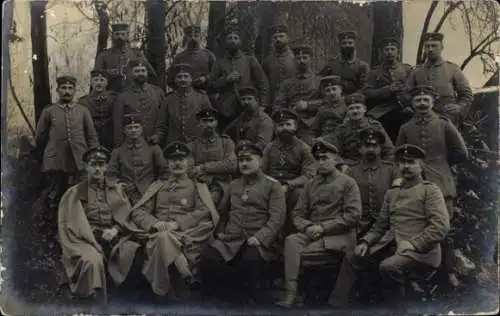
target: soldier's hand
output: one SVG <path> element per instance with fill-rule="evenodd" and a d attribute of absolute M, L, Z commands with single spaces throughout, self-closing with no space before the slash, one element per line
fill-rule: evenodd
<path fill-rule="evenodd" d="M 153 229 L 159 232 L 163 231 L 167 231 L 168 229 L 168 227 L 167 222 L 163 221 L 159 221 L 153 225 L 152 228 Z"/>
<path fill-rule="evenodd" d="M 223 233 L 218 233 L 217 235 L 217 239 L 222 240 L 224 240 L 226 237 L 227 236 Z"/>
<path fill-rule="evenodd" d="M 247 243 L 249 246 L 258 246 L 260 245 L 260 241 L 254 236 L 250 236 L 252 237 L 248 238 Z"/>
<path fill-rule="evenodd" d="M 414 251 L 415 249 L 415 247 L 409 242 L 405 240 L 404 240 L 400 242 L 399 241 L 397 249 L 397 253 L 401 255 L 402 254 L 406 251 Z"/>
<path fill-rule="evenodd" d="M 191 172 L 189 172 L 192 177 L 196 177 L 200 176 L 204 173 L 202 167 L 200 166 L 195 166 L 189 171 Z"/>
<path fill-rule="evenodd" d="M 323 226 L 319 225 L 314 225 L 313 228 L 313 239 L 317 239 L 322 237 L 324 234 L 324 230 Z"/>
<path fill-rule="evenodd" d="M 159 136 L 157 135 L 153 135 L 151 136 L 150 136 L 147 140 L 149 144 L 153 145 L 157 145 L 159 142 Z"/>
<path fill-rule="evenodd" d="M 303 110 L 307 109 L 308 106 L 307 101 L 301 100 L 300 100 L 295 103 L 294 108 L 297 110 Z"/>
<path fill-rule="evenodd" d="M 284 184 L 283 186 L 282 184 L 282 189 L 286 194 L 288 191 L 288 184 Z"/>
<path fill-rule="evenodd" d="M 406 115 L 413 115 L 414 113 L 414 109 L 411 107 L 408 106 L 403 109 L 403 113 Z"/>
<path fill-rule="evenodd" d="M 106 240 L 107 241 L 112 241 L 118 234 L 118 230 L 114 227 L 110 229 L 104 229 L 102 235 L 102 239 Z"/>
<path fill-rule="evenodd" d="M 315 232 L 314 226 L 316 225 L 312 225 L 308 227 L 307 227 L 305 231 L 305 233 L 309 238 L 314 239 L 313 236 Z"/>
<path fill-rule="evenodd" d="M 124 191 L 127 192 L 133 189 L 134 188 L 134 184 L 131 183 L 121 182 L 119 184 Z"/>
<path fill-rule="evenodd" d="M 369 248 L 368 244 L 366 242 L 362 242 L 362 243 L 356 246 L 354 252 L 355 256 L 361 257 L 365 256 L 368 252 Z"/>
<path fill-rule="evenodd" d="M 461 108 L 458 104 L 452 103 L 448 104 L 446 104 L 443 108 L 443 112 L 447 114 L 453 114 L 455 115 L 460 113 L 461 112 Z"/>
<path fill-rule="evenodd" d="M 239 80 L 241 76 L 239 72 L 235 71 L 231 72 L 228 76 L 227 74 L 226 81 L 231 82 L 229 83 L 235 82 Z"/>
<path fill-rule="evenodd" d="M 195 85 L 201 85 L 206 83 L 206 81 L 207 81 L 205 76 L 201 76 L 197 78 L 193 81 L 194 86 Z"/>
<path fill-rule="evenodd" d="M 166 223 L 167 229 L 167 230 L 174 231 L 178 230 L 180 227 L 178 223 L 174 221 L 171 221 Z"/>

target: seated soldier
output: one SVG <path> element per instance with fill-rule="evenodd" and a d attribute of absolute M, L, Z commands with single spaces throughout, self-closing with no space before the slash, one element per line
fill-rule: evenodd
<path fill-rule="evenodd" d="M 153 182 L 166 173 L 166 164 L 161 149 L 156 145 L 149 145 L 144 138 L 143 133 L 142 118 L 140 114 L 132 113 L 126 113 L 123 118 L 123 126 L 125 141 L 121 146 L 113 150 L 109 166 L 109 171 L 111 176 L 117 178 L 120 183 L 124 186 L 124 190 L 132 205 L 137 203 L 146 190 Z"/>
<path fill-rule="evenodd" d="M 322 103 L 315 117 L 312 127 L 317 137 L 333 132 L 342 124 L 345 116 L 346 108 L 342 93 L 342 80 L 340 76 L 326 76 L 321 79 L 320 84 L 320 91 L 323 98 Z"/>
<path fill-rule="evenodd" d="M 392 160 L 392 151 L 394 147 L 392 142 L 388 136 L 380 122 L 366 116 L 365 96 L 359 93 L 355 93 L 344 98 L 347 106 L 346 118 L 344 122 L 335 132 L 324 136 L 325 140 L 333 144 L 338 148 L 340 156 L 345 160 L 346 164 L 351 165 L 360 160 L 359 145 L 360 141 L 359 140 L 358 133 L 363 129 L 370 126 L 384 133 L 385 138 L 385 142 L 382 147 L 381 157 L 385 160 Z"/>
<path fill-rule="evenodd" d="M 229 199 L 225 211 L 221 210 L 221 224 L 217 230 L 217 237 L 202 255 L 202 284 L 208 294 L 219 289 L 233 288 L 228 284 L 221 286 L 222 281 L 237 281 L 241 291 L 248 294 L 247 298 L 252 298 L 252 283 L 261 278 L 261 271 L 265 262 L 274 258 L 273 247 L 285 221 L 286 210 L 284 193 L 279 182 L 265 175 L 260 168 L 262 153 L 260 147 L 249 142 L 245 141 L 239 144 L 236 150 L 239 169 L 243 177 L 232 181 L 229 187 Z"/>
<path fill-rule="evenodd" d="M 261 164 L 261 168 L 264 173 L 279 181 L 286 194 L 287 207 L 287 211 L 290 212 L 296 204 L 301 190 L 312 176 L 314 176 L 316 169 L 316 163 L 310 151 L 310 147 L 296 136 L 299 118 L 295 111 L 286 109 L 276 111 L 272 116 L 276 124 L 277 138 L 265 147 Z M 287 224 L 285 226 L 285 234 L 290 233 L 294 231 L 293 223 L 288 223 L 290 217 L 287 215 Z"/>
<path fill-rule="evenodd" d="M 405 144 L 395 150 L 395 158 L 398 164 L 403 179 L 400 187 L 390 189 L 385 195 L 383 205 L 378 218 L 374 225 L 360 241 L 354 251 L 348 253 L 344 259 L 337 279 L 335 288 L 330 297 L 329 304 L 335 307 L 346 307 L 353 297 L 356 283 L 357 272 L 364 270 L 373 265 L 378 264 L 381 275 L 385 281 L 390 281 L 383 288 L 391 301 L 404 294 L 404 285 L 405 275 L 430 267 L 438 267 L 441 263 L 441 251 L 440 244 L 445 238 L 450 228 L 449 219 L 444 198 L 438 186 L 422 179 L 422 161 L 425 157 L 425 152 L 417 146 Z M 382 239 L 388 230 L 392 230 L 394 239 Z M 396 289 L 392 286 L 394 282 L 398 285 Z"/>
<path fill-rule="evenodd" d="M 86 298 L 96 298 L 99 291 L 107 292 L 105 261 L 110 275 L 116 285 L 122 284 L 127 277 L 135 260 L 137 250 L 143 245 L 146 252 L 146 260 L 138 259 L 144 263 L 142 270 L 151 282 L 154 292 L 159 295 L 165 295 L 156 285 L 164 283 L 164 279 L 161 274 L 166 264 L 162 253 L 158 248 L 165 244 L 167 235 L 161 234 L 149 235 L 138 229 L 130 219 L 131 207 L 120 185 L 105 177 L 110 157 L 109 151 L 101 146 L 90 150 L 84 154 L 83 159 L 86 164 L 87 178 L 78 184 L 67 190 L 60 201 L 58 213 L 58 222 L 59 238 L 62 249 L 62 259 L 71 292 L 79 297 Z"/>
<path fill-rule="evenodd" d="M 284 307 L 291 307 L 295 302 L 298 292 L 298 281 L 302 257 L 310 254 L 336 252 L 341 258 L 344 252 L 354 249 L 356 242 L 356 231 L 361 215 L 361 199 L 359 190 L 355 180 L 338 170 L 336 164 L 338 163 L 337 150 L 333 145 L 322 140 L 316 140 L 311 150 L 318 163 L 317 176 L 307 183 L 292 214 L 293 222 L 299 232 L 286 238 L 284 255 L 286 294 L 285 298 L 275 303 Z"/>
<path fill-rule="evenodd" d="M 159 272 L 163 273 L 161 279 L 157 279 L 154 273 L 146 274 L 146 278 L 152 283 L 156 291 L 165 294 L 172 288 L 169 267 L 173 264 L 188 286 L 195 285 L 198 265 L 201 251 L 212 234 L 218 222 L 219 217 L 212 200 L 207 186 L 192 179 L 187 174 L 189 162 L 188 158 L 190 154 L 189 148 L 183 143 L 175 142 L 168 145 L 164 152 L 169 172 L 167 178 L 153 182 L 132 210 L 131 217 L 137 226 L 149 232 L 164 232 L 169 238 L 162 243 L 156 254 L 161 256 L 166 263 Z"/>
<path fill-rule="evenodd" d="M 211 193 L 214 204 L 218 207 L 226 194 L 228 185 L 237 167 L 236 157 L 234 152 L 235 146 L 230 137 L 224 134 L 220 136 L 217 132 L 218 120 L 218 112 L 212 108 L 203 108 L 196 114 L 201 130 L 200 136 L 188 144 L 191 151 L 194 162 L 194 166 L 191 171 L 191 175 L 196 178 L 207 184 Z"/>

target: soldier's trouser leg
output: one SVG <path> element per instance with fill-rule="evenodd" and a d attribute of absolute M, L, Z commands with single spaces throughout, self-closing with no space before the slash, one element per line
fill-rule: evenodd
<path fill-rule="evenodd" d="M 426 265 L 415 260 L 409 257 L 396 254 L 385 259 L 380 263 L 379 267 L 379 271 L 382 277 L 386 284 L 385 290 L 387 290 L 386 294 L 391 296 L 388 298 L 393 298 L 399 296 L 404 296 L 404 290 L 405 276 L 416 269 L 419 269 L 426 266 Z M 394 285 L 396 286 L 394 289 Z"/>
<path fill-rule="evenodd" d="M 205 248 L 201 255 L 201 259 L 199 268 L 201 283 L 201 289 L 205 295 L 222 296 L 221 293 L 222 293 L 231 277 L 230 273 L 230 263 L 226 262 L 217 249 L 209 246 Z"/>
<path fill-rule="evenodd" d="M 261 256 L 257 247 L 250 246 L 246 246 L 240 250 L 240 252 L 236 258 L 234 259 L 235 263 L 235 271 L 236 275 L 240 275 L 239 282 L 235 284 L 238 285 L 239 292 L 243 294 L 245 298 L 252 296 L 255 292 L 255 287 L 261 279 L 263 266 L 263 260 Z"/>
<path fill-rule="evenodd" d="M 454 244 L 453 240 L 454 236 L 454 226 L 452 222 L 454 210 L 454 199 L 449 197 L 445 199 L 445 200 L 450 220 L 450 231 L 445 239 L 441 244 L 442 252 L 442 271 L 449 274 L 455 272 L 455 266 L 456 262 L 454 252 Z"/>
<path fill-rule="evenodd" d="M 301 192 L 302 188 L 295 188 L 287 192 L 287 201 L 286 199 L 287 207 L 287 215 L 285 224 L 284 228 L 284 232 L 285 236 L 298 232 L 293 223 L 291 213 L 295 206 L 297 202 Z"/>
<path fill-rule="evenodd" d="M 309 237 L 301 232 L 296 234 L 290 235 L 285 239 L 284 259 L 285 281 L 288 282 L 297 282 L 300 273 L 301 263 L 301 254 L 303 251 L 311 241 Z"/>

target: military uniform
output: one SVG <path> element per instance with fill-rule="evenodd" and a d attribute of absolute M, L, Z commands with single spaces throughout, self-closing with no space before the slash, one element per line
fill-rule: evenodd
<path fill-rule="evenodd" d="M 356 58 L 349 61 L 338 58 L 329 61 L 325 67 L 318 73 L 319 76 L 336 75 L 340 76 L 343 79 L 344 91 L 346 95 L 359 91 L 363 86 L 369 71 L 369 67 L 368 63 Z"/>
<path fill-rule="evenodd" d="M 113 131 L 114 143 L 115 148 L 120 146 L 123 141 L 123 135 L 122 124 L 125 108 L 129 107 L 137 112 L 141 113 L 144 129 L 144 134 L 145 138 L 152 136 L 156 130 L 156 126 L 161 107 L 165 104 L 165 95 L 161 89 L 151 84 L 146 83 L 141 87 L 137 86 L 128 88 L 117 96 L 113 111 L 113 123 L 114 127 Z"/>
<path fill-rule="evenodd" d="M 323 104 L 318 110 L 313 122 L 311 128 L 315 133 L 316 136 L 321 136 L 333 132 L 343 123 L 346 110 L 346 106 L 344 100 L 339 100 L 337 103 L 332 100 L 328 100 L 324 99 Z"/>
<path fill-rule="evenodd" d="M 243 140 L 247 140 L 252 142 L 262 148 L 263 148 L 273 139 L 274 127 L 273 120 L 266 114 L 262 108 L 260 108 L 250 115 L 245 112 L 238 117 L 228 126 L 226 128 L 224 133 L 232 137 L 233 140 L 236 144 Z"/>
<path fill-rule="evenodd" d="M 265 58 L 262 64 L 263 69 L 269 79 L 270 91 L 270 100 L 272 104 L 275 101 L 278 91 L 282 82 L 287 79 L 295 77 L 297 73 L 297 66 L 295 58 L 290 48 L 287 48 L 284 52 L 280 53 L 274 53 Z"/>
<path fill-rule="evenodd" d="M 101 145 L 107 148 L 113 148 L 113 131 L 112 116 L 113 106 L 117 96 L 117 94 L 111 91 L 107 91 L 102 94 L 91 93 L 78 99 L 78 103 L 87 107 L 91 114 L 98 137 Z"/>

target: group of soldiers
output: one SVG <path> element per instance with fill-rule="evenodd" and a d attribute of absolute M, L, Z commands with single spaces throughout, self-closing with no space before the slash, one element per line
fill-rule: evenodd
<path fill-rule="evenodd" d="M 242 53 L 239 28 L 228 24 L 224 35 L 225 55 L 216 58 L 212 52 L 200 46 L 200 26 L 185 27 L 185 50 L 176 56 L 165 80 L 174 91 L 166 95 L 163 88 L 149 83 L 157 75 L 141 51 L 128 45 L 128 25 L 112 25 L 113 46 L 100 54 L 91 73 L 91 93 L 74 101 L 76 79 L 71 76 L 57 77 L 58 102 L 45 108 L 37 125 L 37 147 L 43 154 L 42 170 L 47 178 L 48 205 L 58 205 L 58 235 L 65 271 L 72 293 L 83 298 L 93 298 L 106 289 L 109 279 L 119 287 L 137 264 L 159 298 L 172 292 L 175 277 L 190 289 L 200 288 L 215 295 L 221 288 L 244 288 L 249 297 L 255 293 L 255 281 L 264 278 L 265 263 L 283 260 L 286 295 L 277 304 L 290 308 L 296 302 L 302 261 L 310 255 L 333 254 L 342 264 L 328 304 L 337 307 L 347 307 L 355 296 L 358 272 L 377 264 L 391 298 L 404 293 L 406 276 L 424 268 L 442 269 L 453 287 L 460 283 L 454 270 L 453 228 L 450 224 L 456 195 L 453 166 L 467 159 L 468 152 L 456 125 L 473 101 L 470 86 L 457 65 L 442 59 L 443 34 L 430 32 L 423 37 L 426 62 L 413 68 L 398 61 L 400 42 L 392 37 L 383 40 L 381 64 L 372 68 L 356 56 L 357 36 L 352 30 L 339 33 L 340 57 L 331 60 L 316 74 L 311 67 L 312 47 L 303 43 L 290 47 L 287 26 L 282 24 L 271 26 L 273 51 L 260 65 L 256 58 Z"/>

